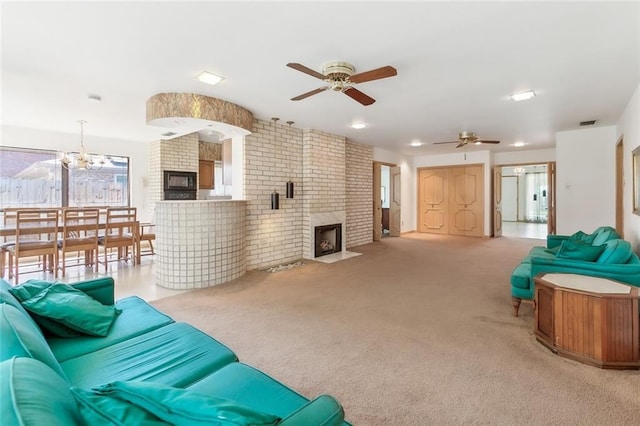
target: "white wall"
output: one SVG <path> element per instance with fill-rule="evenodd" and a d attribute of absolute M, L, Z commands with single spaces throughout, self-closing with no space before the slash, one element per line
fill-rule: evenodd
<path fill-rule="evenodd" d="M 615 156 L 616 126 L 608 126 L 560 132 L 556 133 L 557 184 L 556 188 L 557 200 L 556 209 L 558 234 L 571 234 L 579 230 L 589 233 L 598 227 L 606 225 L 615 226 Z"/>
<path fill-rule="evenodd" d="M 416 183 L 417 179 L 412 157 L 374 147 L 373 154 L 373 161 L 395 164 L 401 168 L 401 232 L 410 232 L 416 230 L 416 193 L 417 195 Z"/>
<path fill-rule="evenodd" d="M 623 136 L 624 156 L 624 192 L 623 196 L 624 220 L 624 238 L 632 244 L 636 253 L 640 253 L 640 216 L 633 214 L 633 198 L 632 151 L 636 148 L 640 146 L 640 84 L 633 95 L 617 125 L 616 142 Z"/>
<path fill-rule="evenodd" d="M 556 155 L 555 148 L 549 148 L 551 149 L 531 150 L 516 150 L 509 152 L 494 153 L 493 160 L 494 165 L 520 164 L 533 163 L 545 163 L 556 160 Z"/>
<path fill-rule="evenodd" d="M 138 208 L 138 216 L 140 221 L 148 221 L 152 219 L 153 208 L 147 198 L 149 145 L 144 143 L 90 136 L 85 131 L 84 144 L 88 152 L 125 156 L 130 157 L 130 186 L 131 206 Z M 34 129 L 9 126 L 2 126 L 0 145 L 5 146 L 63 151 L 78 151 L 80 144 L 80 133 L 74 134 L 45 131 Z"/>
<path fill-rule="evenodd" d="M 466 152 L 466 156 L 462 150 L 457 150 L 456 152 L 448 154 L 418 156 L 414 157 L 414 174 L 417 176 L 415 169 L 423 167 L 453 166 L 462 165 L 482 164 L 484 168 L 484 236 L 491 236 L 492 190 L 491 185 L 492 179 L 491 151 L 474 151 Z M 417 193 L 417 188 L 414 192 L 414 204 L 416 203 Z M 414 217 L 414 226 L 416 226 L 415 221 Z"/>

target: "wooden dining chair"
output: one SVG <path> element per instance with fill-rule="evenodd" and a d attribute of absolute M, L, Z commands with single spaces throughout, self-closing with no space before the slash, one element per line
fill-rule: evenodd
<path fill-rule="evenodd" d="M 135 253 L 138 236 L 137 208 L 133 207 L 115 207 L 106 209 L 106 222 L 104 235 L 99 238 L 99 244 L 103 249 L 105 271 L 108 270 L 109 253 L 113 248 L 117 249 L 117 256 L 116 260 L 121 260 L 128 261 L 130 252 L 132 264 L 135 265 Z"/>
<path fill-rule="evenodd" d="M 99 220 L 99 209 L 95 208 L 68 208 L 63 210 L 62 215 L 62 223 L 63 227 L 61 239 L 58 243 L 61 257 L 60 262 L 60 268 L 62 272 L 62 278 L 66 273 L 66 254 L 70 252 L 76 252 L 79 258 L 80 253 L 84 251 L 84 266 L 95 266 L 96 273 L 98 269 L 98 242 Z"/>
<path fill-rule="evenodd" d="M 19 282 L 20 262 L 21 258 L 42 256 L 42 271 L 51 270 L 57 279 L 58 248 L 57 244 L 59 209 L 21 209 L 16 211 L 16 227 L 15 244 L 7 248 L 8 256 L 9 268 L 13 270 L 13 276 L 17 284 Z"/>
<path fill-rule="evenodd" d="M 0 278 L 4 278 L 8 262 L 8 248 L 15 245 L 15 234 L 13 235 L 2 237 L 2 241 L 0 243 Z M 2 210 L 3 222 L 4 227 L 15 227 L 16 222 L 17 212 L 21 208 L 5 208 Z M 12 268 L 8 267 L 8 274 L 9 278 L 12 278 L 13 274 Z"/>
<path fill-rule="evenodd" d="M 141 223 L 140 228 L 139 239 L 141 243 L 144 242 L 148 243 L 149 248 L 143 252 L 141 250 L 141 255 L 154 255 L 155 253 L 153 242 L 156 238 L 156 235 L 154 231 L 155 227 L 155 224 L 147 223 Z"/>

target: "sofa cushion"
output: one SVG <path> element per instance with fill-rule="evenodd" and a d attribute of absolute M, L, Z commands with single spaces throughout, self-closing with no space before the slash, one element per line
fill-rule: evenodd
<path fill-rule="evenodd" d="M 43 363 L 34 359 L 21 357 L 3 361 L 0 365 L 0 410 L 2 414 L 2 424 L 6 426 L 13 425 L 29 426 L 52 425 L 66 426 L 73 425 L 80 425 L 81 421 L 75 400 L 69 389 L 69 384 Z"/>
<path fill-rule="evenodd" d="M 312 421 L 304 421 L 306 417 L 300 416 L 301 421 L 295 421 L 287 422 L 286 418 L 309 404 L 309 400 L 286 386 L 260 371 L 243 363 L 232 363 L 188 387 L 188 389 L 209 395 L 214 395 L 231 400 L 260 411 L 272 413 L 277 416 L 283 417 L 283 424 L 299 425 L 316 424 L 329 425 L 344 424 L 344 413 L 339 404 L 326 404 L 327 398 L 321 398 L 319 406 L 311 408 L 315 415 Z"/>
<path fill-rule="evenodd" d="M 5 303 L 12 306 L 22 313 L 35 325 L 37 325 L 30 315 L 24 308 L 21 304 L 20 301 L 13 296 L 10 291 L 12 287 L 9 283 L 2 279 L 0 279 L 0 303 Z"/>
<path fill-rule="evenodd" d="M 236 355 L 224 345 L 197 329 L 185 323 L 173 323 L 90 353 L 61 362 L 62 367 L 73 386 L 88 388 L 115 381 L 151 381 L 178 387 L 183 387 L 216 370 L 229 363 L 237 361 Z"/>
<path fill-rule="evenodd" d="M 63 378 L 67 378 L 54 356 L 41 332 L 29 317 L 12 306 L 3 302 L 0 306 L 0 360 L 4 361 L 15 356 L 33 358 L 39 360 L 48 366 Z"/>
<path fill-rule="evenodd" d="M 530 263 L 521 263 L 516 267 L 511 276 L 511 284 L 512 286 L 524 289 L 529 289 L 530 285 L 530 277 L 531 267 Z"/>
<path fill-rule="evenodd" d="M 610 264 L 624 264 L 630 259 L 633 254 L 633 251 L 631 245 L 628 241 L 620 239 L 614 239 L 608 241 L 604 244 L 605 248 L 597 260 L 597 263 Z"/>
<path fill-rule="evenodd" d="M 175 426 L 208 425 L 216 424 L 223 425 L 274 425 L 281 419 L 273 415 L 256 411 L 229 400 L 192 391 L 155 383 L 119 381 L 97 387 L 88 392 L 77 388 L 71 389 L 78 401 L 81 413 L 86 424 L 101 424 L 105 419 L 116 424 L 142 424 L 166 422 Z"/>
<path fill-rule="evenodd" d="M 556 256 L 559 259 L 567 259 L 587 261 L 596 261 L 606 247 L 599 245 L 593 245 L 571 240 L 567 240 L 562 242 L 559 250 Z"/>
<path fill-rule="evenodd" d="M 601 245 L 612 239 L 620 239 L 621 237 L 614 228 L 608 226 L 604 226 L 597 229 L 594 233 L 596 235 L 592 243 L 593 246 Z"/>
<path fill-rule="evenodd" d="M 52 336 L 46 337 L 49 345 L 56 358 L 60 362 L 104 348 L 145 333 L 174 322 L 172 318 L 162 313 L 137 296 L 131 296 L 118 301 L 114 306 L 122 312 L 116 318 L 107 336 L 103 337 L 97 337 L 82 335 L 71 339 Z"/>
<path fill-rule="evenodd" d="M 46 285 L 33 285 L 33 283 L 27 283 L 9 290 L 21 301 L 24 308 L 30 312 L 52 320 L 78 332 L 96 336 L 106 336 L 119 311 L 112 306 L 103 305 L 91 297 L 67 284 L 59 284 L 46 283 Z M 61 337 L 72 337 L 65 334 Z M 39 288 L 43 288 L 39 292 L 35 292 Z"/>

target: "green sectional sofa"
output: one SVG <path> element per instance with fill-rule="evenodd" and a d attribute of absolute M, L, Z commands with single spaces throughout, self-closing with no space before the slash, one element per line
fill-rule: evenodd
<path fill-rule="evenodd" d="M 40 310 L 43 291 L 36 295 L 23 293 L 32 283 L 15 288 L 0 278 L 0 409 L 3 425 L 146 424 L 213 424 L 226 425 L 245 424 L 304 425 L 347 425 L 341 405 L 330 395 L 322 395 L 310 400 L 254 368 L 239 361 L 237 356 L 225 345 L 188 324 L 177 322 L 136 296 L 114 301 L 114 279 L 107 277 L 75 283 L 71 286 L 56 284 L 55 291 L 72 291 L 71 295 L 85 301 L 100 313 L 66 319 L 75 301 L 65 302 L 63 319 L 56 318 L 51 326 L 49 310 L 45 316 Z M 56 337 L 51 333 L 62 323 L 71 337 Z M 95 330 L 94 317 L 108 322 L 106 331 Z M 87 322 L 92 333 L 102 333 L 104 337 L 77 333 L 77 326 L 84 330 Z M 52 283 L 34 282 L 34 286 L 44 286 L 49 292 Z M 60 303 L 52 309 L 58 313 Z"/>
<path fill-rule="evenodd" d="M 619 234 L 612 227 L 602 226 L 589 235 L 580 231 L 570 236 L 564 235 L 547 235 L 547 247 L 537 246 L 532 248 L 529 253 L 513 271 L 511 277 L 511 290 L 514 316 L 518 316 L 519 307 L 522 300 L 534 300 L 534 276 L 545 273 L 567 273 L 585 275 L 610 279 L 640 287 L 640 260 L 629 242 L 621 239 Z"/>

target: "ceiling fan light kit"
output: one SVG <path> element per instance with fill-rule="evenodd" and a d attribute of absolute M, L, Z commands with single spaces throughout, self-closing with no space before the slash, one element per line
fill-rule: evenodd
<path fill-rule="evenodd" d="M 345 94 L 365 106 L 373 104 L 375 100 L 354 87 L 354 85 L 365 82 L 390 77 L 397 75 L 397 70 L 390 66 L 386 66 L 361 73 L 355 74 L 355 68 L 352 64 L 342 61 L 331 61 L 325 63 L 322 68 L 322 74 L 299 63 L 288 63 L 287 66 L 294 69 L 317 78 L 324 81 L 327 85 L 299 95 L 290 99 L 294 101 L 298 101 L 319 93 L 329 90 L 340 92 Z"/>

